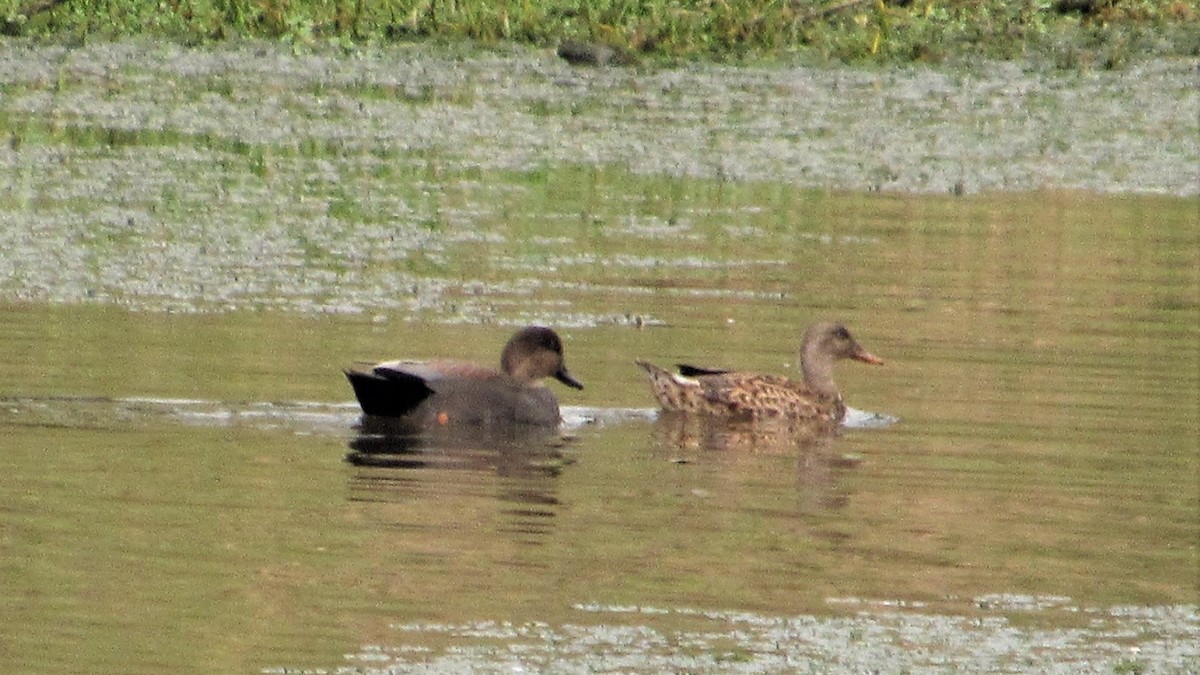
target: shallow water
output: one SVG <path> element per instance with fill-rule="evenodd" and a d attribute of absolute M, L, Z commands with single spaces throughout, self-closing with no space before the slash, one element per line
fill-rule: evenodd
<path fill-rule="evenodd" d="M 3 156 L 25 176 L 3 196 L 0 303 L 0 576 L 4 581 L 0 657 L 9 672 L 537 670 L 998 670 L 1192 672 L 1198 668 L 1200 309 L 1200 218 L 1196 198 L 1049 190 L 956 197 L 811 191 L 782 182 L 728 182 L 550 163 L 527 171 L 464 166 L 456 149 L 372 158 L 319 143 L 278 160 L 274 124 L 230 139 L 131 133 L 110 144 L 21 119 Z M 513 326 L 536 321 L 558 326 L 582 393 L 555 386 L 568 424 L 552 436 L 441 437 L 399 446 L 362 432 L 341 368 L 363 358 L 448 356 L 493 361 Z M 799 444 L 767 434 L 674 425 L 658 416 L 634 358 L 789 372 L 801 326 L 818 317 L 842 318 L 886 367 L 842 363 L 837 379 L 860 420 L 837 436 Z M 61 79 L 103 87 L 118 102 L 136 85 L 166 101 L 170 79 L 139 79 L 137 67 L 91 74 L 76 64 Z M 278 81 L 260 92 L 224 89 L 207 56 L 209 83 L 232 108 L 308 100 Z M 300 127 L 297 143 L 330 133 Z M 283 68 L 312 66 L 269 53 Z"/>

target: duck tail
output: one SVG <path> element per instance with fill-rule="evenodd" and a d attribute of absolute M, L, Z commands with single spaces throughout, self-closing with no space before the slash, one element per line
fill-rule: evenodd
<path fill-rule="evenodd" d="M 648 373 L 652 375 L 657 375 L 661 374 L 669 376 L 669 372 L 647 361 L 638 359 L 634 363 L 643 369 Z"/>

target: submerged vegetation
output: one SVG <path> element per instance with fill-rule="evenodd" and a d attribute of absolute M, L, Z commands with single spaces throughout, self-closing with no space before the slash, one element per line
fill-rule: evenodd
<path fill-rule="evenodd" d="M 278 39 L 301 49 L 323 45 L 346 48 L 365 43 L 422 40 L 470 40 L 485 44 L 520 43 L 549 47 L 569 40 L 602 45 L 641 60 L 664 61 L 695 58 L 725 60 L 799 57 L 835 61 L 935 62 L 972 54 L 1004 59 L 1040 54 L 1065 67 L 1118 67 L 1139 53 L 1200 56 L 1200 0 L 789 0 L 693 0 L 524 0 L 518 3 L 489 0 L 0 0 L 0 34 L 74 41 L 148 35 L 195 43 L 242 37 Z"/>

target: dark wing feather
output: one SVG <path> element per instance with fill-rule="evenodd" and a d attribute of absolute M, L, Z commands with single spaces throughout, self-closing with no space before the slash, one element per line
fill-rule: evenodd
<path fill-rule="evenodd" d="M 371 415 L 389 417 L 401 417 L 413 410 L 433 392 L 422 377 L 401 371 L 383 368 L 378 368 L 370 372 L 353 371 L 349 370 L 344 371 L 353 388 L 357 399 L 364 413 Z"/>
<path fill-rule="evenodd" d="M 710 375 L 722 375 L 731 372 L 726 370 L 698 367 L 686 364 L 677 364 L 679 374 L 686 377 L 694 377 Z"/>

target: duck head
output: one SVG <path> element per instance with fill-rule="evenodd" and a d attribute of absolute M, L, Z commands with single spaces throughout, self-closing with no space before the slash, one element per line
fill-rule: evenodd
<path fill-rule="evenodd" d="M 832 376 L 833 364 L 838 359 L 852 359 L 875 365 L 883 365 L 884 361 L 867 351 L 850 333 L 843 324 L 832 322 L 822 322 L 811 325 L 802 339 L 800 360 L 805 382 L 810 388 L 822 394 L 836 397 L 838 392 Z"/>
<path fill-rule="evenodd" d="M 521 382 L 531 383 L 547 377 L 552 377 L 570 387 L 582 390 L 584 386 L 570 374 L 565 365 L 562 340 L 552 329 L 538 326 L 531 326 L 518 331 L 505 345 L 501 358 L 501 367 L 504 372 Z"/>

